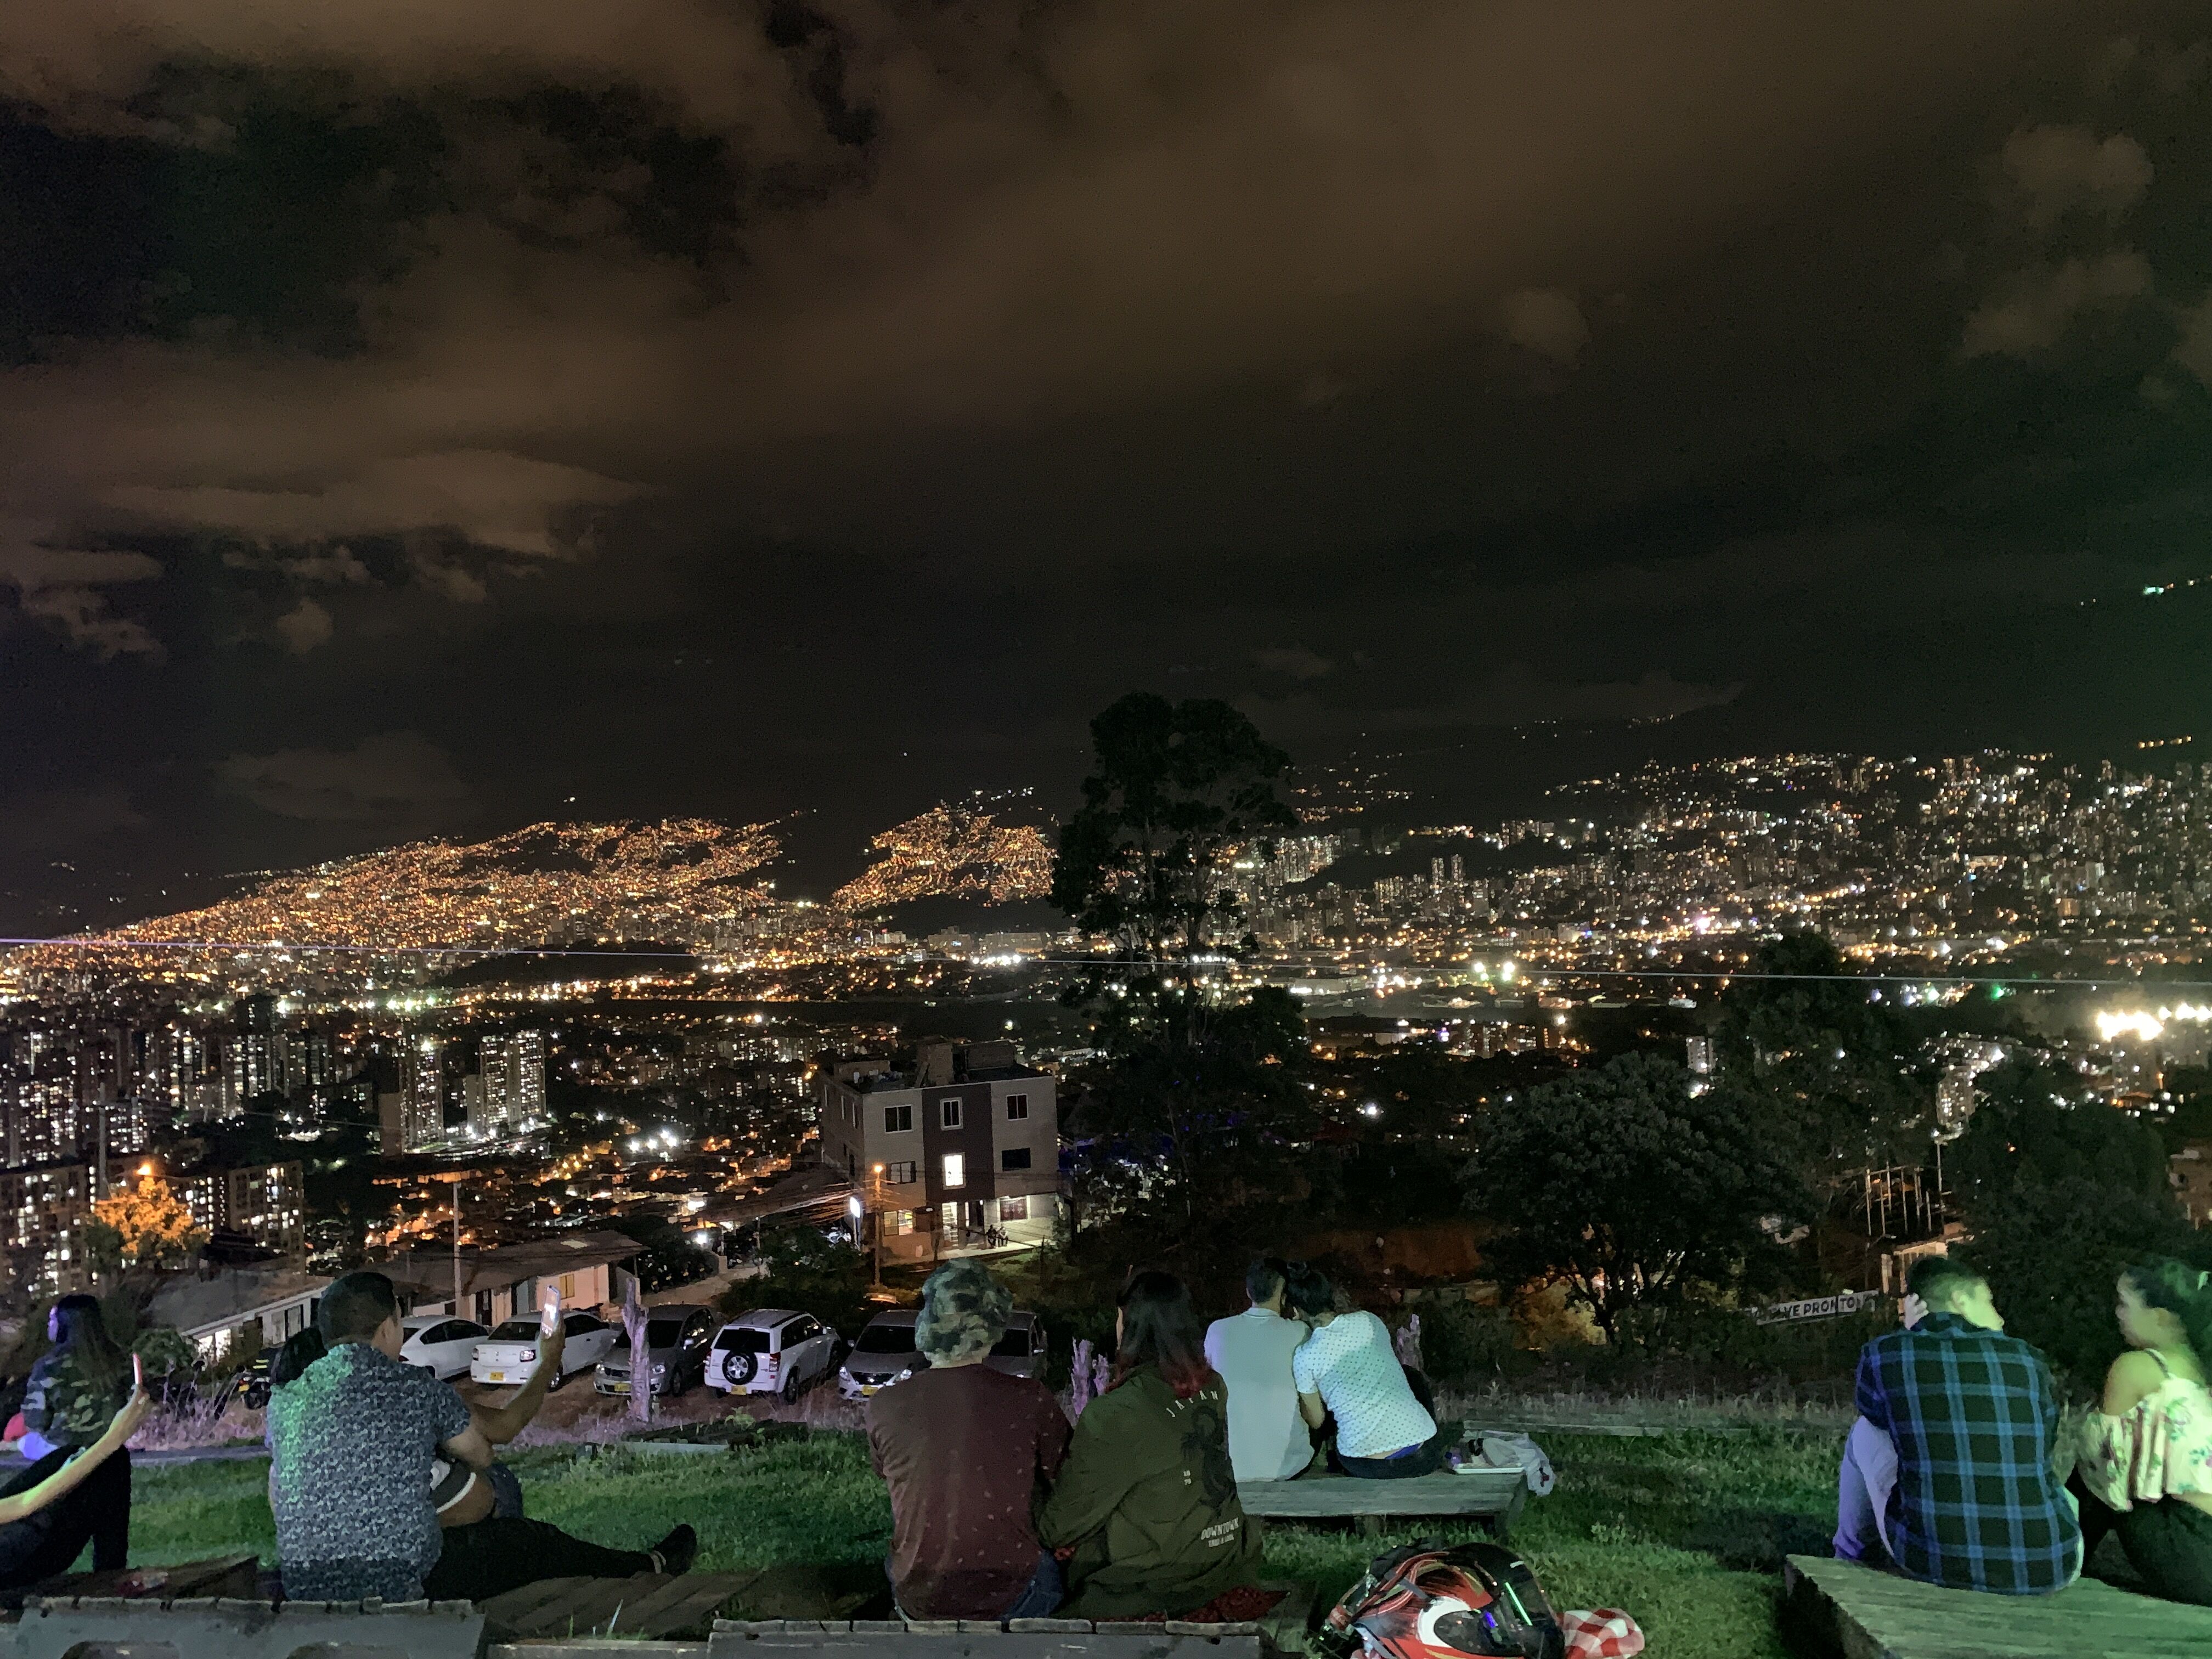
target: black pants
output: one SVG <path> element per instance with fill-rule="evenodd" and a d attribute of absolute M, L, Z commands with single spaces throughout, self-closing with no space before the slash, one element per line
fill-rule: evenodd
<path fill-rule="evenodd" d="M 2172 1497 L 2155 1503 L 2137 1502 L 2127 1511 L 2116 1511 L 2087 1492 L 2077 1475 L 2069 1479 L 2069 1487 L 2078 1501 L 2086 1565 L 2107 1533 L 2117 1533 L 2129 1559 L 2154 1595 L 2177 1601 L 2212 1607 L 2212 1514 Z"/>
<path fill-rule="evenodd" d="M 93 1545 L 94 1570 L 118 1570 L 127 1565 L 132 1483 L 131 1460 L 127 1449 L 118 1449 L 72 1491 L 30 1516 L 0 1527 L 0 1589 L 23 1589 L 70 1571 L 88 1542 Z M 54 1450 L 0 1486 L 0 1495 L 12 1496 L 28 1491 L 58 1471 L 70 1454 L 67 1448 Z"/>
<path fill-rule="evenodd" d="M 625 1577 L 653 1570 L 649 1553 L 610 1549 L 574 1537 L 545 1522 L 495 1516 L 444 1531 L 441 1559 L 425 1580 L 425 1593 L 431 1600 L 486 1601 L 532 1583 L 550 1578 L 574 1577 Z"/>

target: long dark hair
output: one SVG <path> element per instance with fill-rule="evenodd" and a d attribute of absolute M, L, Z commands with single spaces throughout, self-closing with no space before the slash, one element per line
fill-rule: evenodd
<path fill-rule="evenodd" d="M 1180 1400 L 1195 1395 L 1212 1375 L 1204 1353 L 1204 1334 L 1185 1283 L 1165 1271 L 1145 1270 L 1132 1274 L 1118 1297 L 1123 1322 L 1111 1386 L 1118 1386 L 1137 1370 L 1147 1364 L 1156 1367 Z"/>
<path fill-rule="evenodd" d="M 271 1358 L 269 1375 L 271 1388 L 283 1387 L 297 1379 L 312 1364 L 325 1356 L 329 1347 L 321 1332 L 315 1325 L 309 1325 L 286 1340 Z"/>
<path fill-rule="evenodd" d="M 88 1295 L 76 1292 L 58 1298 L 51 1310 L 49 1328 L 52 1339 L 52 1353 L 70 1355 L 85 1371 L 101 1376 L 119 1374 L 125 1367 L 125 1355 L 106 1328 L 99 1300 Z"/>
<path fill-rule="evenodd" d="M 2174 1313 L 2181 1322 L 2187 1343 L 2201 1364 L 2212 1369 L 2212 1276 L 2172 1258 L 2156 1258 L 2128 1267 L 2123 1275 L 2147 1305 Z"/>

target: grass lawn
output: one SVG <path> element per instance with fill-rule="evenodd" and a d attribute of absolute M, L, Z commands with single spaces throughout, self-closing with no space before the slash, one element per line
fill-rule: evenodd
<path fill-rule="evenodd" d="M 1533 1501 L 1514 1535 L 1560 1607 L 1618 1606 L 1636 1616 L 1665 1659 L 1782 1659 L 1772 1618 L 1784 1553 L 1824 1550 L 1833 1523 L 1834 1444 L 1826 1434 L 1778 1429 L 1723 1432 L 1680 1431 L 1652 1437 L 1549 1437 L 1544 1441 L 1561 1478 L 1551 1498 Z M 591 1462 L 557 1448 L 515 1454 L 532 1514 L 599 1542 L 643 1548 L 683 1520 L 702 1535 L 701 1570 L 787 1565 L 820 1570 L 776 1577 L 796 1601 L 851 1595 L 877 1583 L 889 1529 L 888 1505 L 855 1436 L 822 1436 L 713 1458 L 612 1454 Z M 264 1462 L 245 1461 L 137 1470 L 132 1560 L 157 1565 L 248 1548 L 274 1556 Z M 1323 1607 L 1346 1588 L 1372 1554 L 1424 1534 L 1475 1536 L 1471 1530 L 1427 1526 L 1366 1541 L 1348 1530 L 1269 1523 L 1268 1560 L 1273 1575 L 1311 1583 Z M 831 1607 L 761 1604 L 750 1610 L 766 1617 L 828 1613 Z"/>

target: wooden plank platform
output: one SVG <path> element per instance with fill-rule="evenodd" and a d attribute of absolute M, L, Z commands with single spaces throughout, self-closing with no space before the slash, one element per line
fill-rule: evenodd
<path fill-rule="evenodd" d="M 641 1574 L 625 1579 L 578 1577 L 541 1580 L 482 1604 L 488 1640 L 501 1643 L 560 1638 L 613 1636 L 619 1640 L 705 1638 L 719 1611 L 761 1575 L 757 1571 L 726 1573 L 695 1573 L 680 1576 Z"/>
<path fill-rule="evenodd" d="M 1846 1561 L 1793 1555 L 1785 1563 L 1784 1628 L 1799 1651 L 1828 1659 L 2203 1659 L 2212 1653 L 2212 1610 L 2154 1600 L 2087 1578 L 2065 1590 L 2043 1596 L 2007 1596 L 1935 1587 Z"/>
<path fill-rule="evenodd" d="M 259 1560 L 256 1554 L 240 1553 L 161 1567 L 142 1567 L 64 1574 L 27 1589 L 0 1593 L 0 1607 L 20 1608 L 27 1595 L 57 1600 L 88 1597 L 167 1601 L 195 1598 L 254 1598 L 259 1592 Z"/>
<path fill-rule="evenodd" d="M 1443 1473 L 1403 1480 L 1374 1480 L 1319 1474 L 1290 1480 L 1238 1482 L 1238 1497 L 1247 1514 L 1273 1519 L 1358 1518 L 1367 1531 L 1377 1530 L 1387 1517 L 1468 1516 L 1481 1520 L 1500 1536 L 1524 1508 L 1528 1496 L 1525 1476 L 1520 1469 L 1483 1469 L 1469 1474 Z"/>

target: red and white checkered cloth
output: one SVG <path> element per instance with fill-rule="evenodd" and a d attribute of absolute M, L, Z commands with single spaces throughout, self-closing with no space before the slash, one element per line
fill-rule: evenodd
<path fill-rule="evenodd" d="M 1571 1610 L 1559 1613 L 1559 1622 L 1565 1634 L 1567 1659 L 1626 1659 L 1643 1651 L 1646 1642 L 1643 1632 L 1632 1617 L 1620 1610 L 1603 1608 L 1593 1610 Z"/>

